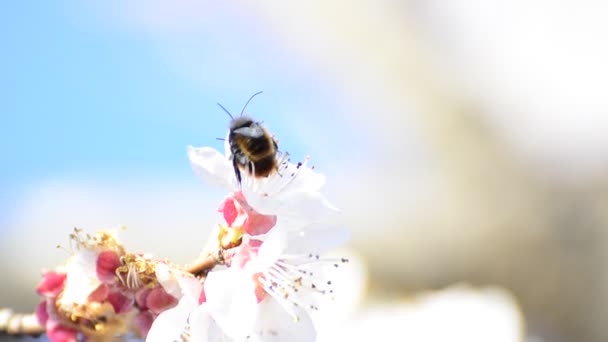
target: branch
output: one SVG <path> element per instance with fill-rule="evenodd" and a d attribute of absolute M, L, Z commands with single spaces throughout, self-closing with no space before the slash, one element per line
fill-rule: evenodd
<path fill-rule="evenodd" d="M 32 313 L 28 314 L 23 314 L 15 313 L 12 309 L 4 308 L 0 310 L 0 334 L 27 336 L 35 337 L 40 335 L 45 332 L 45 328 L 39 324 L 36 315 Z"/>
<path fill-rule="evenodd" d="M 223 264 L 223 254 L 221 250 L 216 253 L 210 253 L 205 257 L 201 259 L 193 265 L 187 267 L 186 271 L 196 276 L 206 276 L 207 273 L 219 264 Z"/>

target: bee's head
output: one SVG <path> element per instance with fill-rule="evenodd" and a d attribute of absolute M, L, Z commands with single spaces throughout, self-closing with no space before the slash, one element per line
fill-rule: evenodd
<path fill-rule="evenodd" d="M 232 131 L 239 128 L 251 126 L 251 125 L 256 122 L 251 118 L 247 116 L 240 116 L 231 120 L 230 123 L 229 127 L 230 131 Z"/>
<path fill-rule="evenodd" d="M 251 96 L 242 109 L 239 116 L 235 118 L 228 110 L 219 103 L 216 104 L 221 107 L 228 115 L 231 119 L 229 127 L 231 132 L 239 128 L 251 126 L 252 124 L 257 123 L 253 119 L 245 115 L 243 115 L 244 111 L 251 100 L 256 96 L 262 93 L 262 91 L 259 91 Z"/>

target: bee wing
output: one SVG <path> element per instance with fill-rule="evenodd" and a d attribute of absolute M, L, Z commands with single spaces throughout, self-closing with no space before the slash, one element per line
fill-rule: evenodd
<path fill-rule="evenodd" d="M 263 136 L 264 134 L 264 130 L 261 126 L 257 125 L 250 125 L 252 126 L 243 127 L 235 129 L 234 132 L 248 137 L 254 138 L 258 138 Z"/>
<path fill-rule="evenodd" d="M 242 154 L 238 154 L 234 157 L 237 158 L 239 164 L 244 165 L 246 165 L 248 160 L 246 156 Z"/>

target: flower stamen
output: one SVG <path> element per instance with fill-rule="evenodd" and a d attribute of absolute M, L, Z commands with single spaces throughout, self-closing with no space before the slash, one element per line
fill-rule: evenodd
<path fill-rule="evenodd" d="M 293 254 L 283 256 L 267 269 L 262 272 L 263 276 L 259 277 L 259 281 L 262 285 L 265 291 L 275 299 L 296 322 L 299 318 L 293 307 L 302 307 L 307 310 L 318 311 L 319 307 L 316 303 L 315 296 L 322 295 L 332 295 L 332 301 L 334 291 L 331 280 L 324 281 L 322 286 L 317 280 L 321 279 L 310 269 L 314 267 L 335 265 L 336 266 L 342 263 L 347 263 L 349 259 L 341 258 L 322 258 L 316 254 Z"/>

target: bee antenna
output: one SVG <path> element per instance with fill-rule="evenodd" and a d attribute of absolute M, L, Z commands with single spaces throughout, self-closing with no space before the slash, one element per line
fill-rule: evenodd
<path fill-rule="evenodd" d="M 233 117 L 228 110 L 224 107 L 218 102 L 217 105 L 221 108 L 228 114 L 231 119 L 235 119 Z"/>
<path fill-rule="evenodd" d="M 256 96 L 264 92 L 262 91 L 260 91 L 252 95 L 246 103 L 241 111 L 240 115 L 242 116 L 244 111 L 251 100 Z"/>

